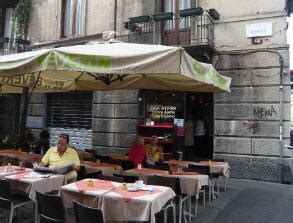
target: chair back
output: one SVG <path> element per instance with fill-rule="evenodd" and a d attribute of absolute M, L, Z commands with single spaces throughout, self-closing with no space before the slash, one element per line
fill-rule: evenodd
<path fill-rule="evenodd" d="M 111 176 L 100 175 L 96 178 L 98 179 L 111 181 L 118 182 L 122 183 L 124 181 L 123 177 Z"/>
<path fill-rule="evenodd" d="M 58 222 L 65 222 L 65 214 L 63 206 L 63 202 L 61 196 L 47 194 L 39 193 L 41 192 L 36 192 L 37 201 L 39 213 L 41 219 L 49 221 Z"/>
<path fill-rule="evenodd" d="M 19 166 L 19 159 L 16 157 L 8 157 L 7 159 L 7 163 L 9 163 L 14 166 Z"/>
<path fill-rule="evenodd" d="M 189 164 L 188 166 L 188 170 L 190 171 L 194 171 L 199 173 L 202 174 L 209 175 L 210 177 L 210 166 L 206 165 L 201 165 Z"/>
<path fill-rule="evenodd" d="M 121 160 L 120 163 L 121 161 L 121 165 L 123 169 L 123 170 L 127 170 L 135 168 L 134 167 L 134 163 L 132 161 L 126 160 Z"/>
<path fill-rule="evenodd" d="M 130 176 L 118 174 L 112 174 L 117 177 L 121 177 L 125 180 L 122 182 L 129 183 L 133 183 L 138 180 L 139 180 L 139 177 L 137 176 Z"/>
<path fill-rule="evenodd" d="M 95 154 L 95 158 L 100 160 L 102 162 L 106 162 L 110 160 L 110 157 L 105 155 L 101 155 Z"/>
<path fill-rule="evenodd" d="M 159 162 L 155 162 L 155 169 L 166 170 L 167 172 L 170 168 L 168 163 Z"/>
<path fill-rule="evenodd" d="M 100 170 L 95 170 L 97 171 L 87 174 L 86 173 L 86 178 L 91 178 L 98 179 L 99 176 L 102 175 L 102 171 Z"/>
<path fill-rule="evenodd" d="M 29 161 L 25 161 L 24 163 L 24 167 L 29 168 L 33 168 L 33 162 Z"/>
<path fill-rule="evenodd" d="M 155 185 L 169 187 L 173 189 L 173 190 L 176 194 L 180 194 L 181 193 L 180 184 L 179 178 L 171 177 L 159 176 L 153 175 L 155 176 L 148 176 L 147 180 L 147 184 L 150 185 Z"/>
<path fill-rule="evenodd" d="M 86 173 L 85 166 L 80 166 L 80 168 L 77 174 L 77 181 L 82 180 L 86 178 Z"/>
<path fill-rule="evenodd" d="M 4 179 L 0 179 L 0 208 L 4 209 L 8 209 L 9 211 L 11 204 L 11 189 L 9 181 Z"/>
<path fill-rule="evenodd" d="M 11 187 L 9 181 L 5 179 L 0 179 L 0 197 L 3 198 L 7 199 L 11 199 Z"/>
<path fill-rule="evenodd" d="M 75 201 L 73 201 L 74 208 L 75 214 L 76 223 L 102 223 L 103 221 L 103 215 L 100 209 L 88 207 L 81 204 Z"/>

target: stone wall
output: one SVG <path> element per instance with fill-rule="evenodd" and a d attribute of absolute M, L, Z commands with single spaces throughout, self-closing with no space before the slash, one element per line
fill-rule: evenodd
<path fill-rule="evenodd" d="M 269 49 L 273 52 L 262 51 L 260 48 L 254 52 L 247 54 L 240 51 L 234 55 L 222 55 L 217 58 L 217 68 L 222 74 L 232 77 L 231 93 L 215 94 L 214 100 L 215 118 L 215 127 L 214 148 L 215 156 L 227 159 L 232 167 L 231 175 L 235 177 L 257 179 L 275 181 L 279 181 L 279 147 L 280 93 L 279 89 L 280 81 L 280 70 L 279 53 L 284 61 L 284 72 L 282 75 L 284 87 L 284 97 L 283 101 L 284 105 L 284 145 L 288 143 L 290 127 L 290 76 L 285 72 L 289 65 L 288 58 L 288 49 L 277 48 L 275 49 Z M 291 180 L 291 152 L 283 147 L 282 152 L 284 159 L 284 180 L 287 181 Z"/>
<path fill-rule="evenodd" d="M 97 150 L 97 153 L 102 154 L 119 153 L 123 154 L 127 153 L 136 133 L 137 120 L 138 116 L 138 91 L 134 90 L 123 90 L 119 91 L 97 91 L 94 93 L 93 104 L 93 148 Z"/>

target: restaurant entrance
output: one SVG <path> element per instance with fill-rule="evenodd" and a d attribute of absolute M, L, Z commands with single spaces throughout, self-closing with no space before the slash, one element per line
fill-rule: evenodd
<path fill-rule="evenodd" d="M 158 136 L 164 146 L 164 152 L 176 154 L 176 151 L 182 151 L 184 159 L 191 160 L 195 159 L 196 157 L 205 158 L 212 158 L 213 154 L 213 93 L 196 93 L 172 91 L 146 90 L 141 92 L 141 98 L 144 103 L 140 103 L 141 105 L 140 111 L 144 111 L 144 119 L 142 125 L 138 126 L 138 133 L 146 137 L 148 137 L 154 134 Z"/>
<path fill-rule="evenodd" d="M 206 158 L 213 158 L 213 119 L 214 121 L 213 112 L 213 93 L 186 93 L 186 119 L 185 123 L 187 124 L 191 120 L 193 124 L 193 146 L 186 145 L 186 155 L 187 159 L 191 160 L 195 157 Z M 185 130 L 188 131 L 188 126 L 185 126 Z M 188 134 L 186 131 L 186 135 Z"/>

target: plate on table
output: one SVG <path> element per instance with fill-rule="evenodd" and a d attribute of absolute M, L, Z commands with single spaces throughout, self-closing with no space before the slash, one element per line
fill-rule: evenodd
<path fill-rule="evenodd" d="M 147 191 L 154 191 L 155 189 L 155 187 L 153 186 L 148 186 L 146 185 L 142 187 L 141 186 L 140 190 Z"/>
<path fill-rule="evenodd" d="M 128 189 L 127 190 L 131 192 L 134 192 L 140 190 L 136 187 L 128 187 Z"/>

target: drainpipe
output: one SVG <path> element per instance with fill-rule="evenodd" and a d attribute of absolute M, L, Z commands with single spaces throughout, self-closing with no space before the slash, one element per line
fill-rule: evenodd
<path fill-rule="evenodd" d="M 113 31 L 115 31 L 115 36 L 116 38 L 117 24 L 117 0 L 114 0 L 114 22 L 113 20 L 114 24 L 113 27 Z"/>
<path fill-rule="evenodd" d="M 280 95 L 280 103 L 279 107 L 280 113 L 279 128 L 280 126 L 279 147 L 279 182 L 282 183 L 283 181 L 283 144 L 283 133 L 284 125 L 283 121 L 284 117 L 284 110 L 283 105 L 284 107 L 283 98 L 284 93 L 283 78 L 283 70 L 281 67 L 280 78 L 280 85 L 279 89 Z M 282 64 L 281 66 L 283 66 Z"/>

